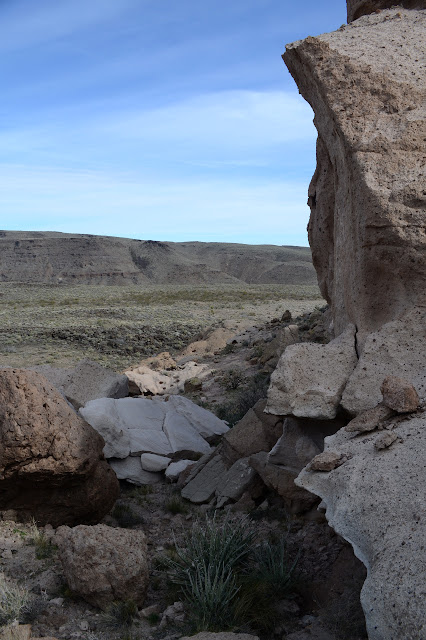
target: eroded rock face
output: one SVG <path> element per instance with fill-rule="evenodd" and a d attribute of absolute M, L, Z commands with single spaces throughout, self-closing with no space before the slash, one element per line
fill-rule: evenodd
<path fill-rule="evenodd" d="M 347 19 L 349 23 L 364 15 L 368 15 L 381 10 L 391 8 L 397 4 L 408 9 L 426 9 L 426 4 L 425 0 L 398 0 L 398 2 L 395 0 L 347 0 Z"/>
<path fill-rule="evenodd" d="M 369 572 L 361 595 L 370 640 L 415 640 L 426 635 L 425 593 L 426 559 L 421 519 L 426 510 L 424 456 L 426 432 L 426 417 L 417 406 L 426 400 L 424 357 L 426 350 L 425 305 L 426 301 L 425 148 L 426 134 L 424 44 L 426 12 L 406 9 L 425 8 L 424 2 L 408 2 L 388 10 L 388 1 L 348 0 L 348 14 L 353 23 L 337 31 L 288 45 L 284 58 L 303 95 L 315 111 L 315 124 L 318 130 L 317 167 L 309 188 L 310 219 L 308 233 L 321 291 L 331 305 L 335 336 L 342 336 L 350 325 L 355 325 L 356 366 L 346 379 L 339 403 L 349 416 L 357 416 L 348 426 L 326 440 L 326 450 L 301 472 L 295 483 L 324 499 L 327 521 L 352 545 Z M 286 393 L 274 403 L 276 413 L 295 412 L 297 393 L 290 394 Z M 319 389 L 325 381 L 314 356 L 312 389 Z M 284 377 L 297 368 L 297 353 L 293 363 L 288 348 L 283 357 L 288 362 Z"/>
<path fill-rule="evenodd" d="M 416 640 L 426 635 L 426 616 L 424 608 L 426 577 L 426 555 L 424 551 L 424 515 L 426 508 L 424 488 L 424 452 L 426 448 L 426 413 L 401 417 L 392 430 L 374 431 L 355 437 L 344 429 L 326 439 L 326 451 L 347 459 L 344 463 L 328 472 L 304 469 L 296 481 L 298 485 L 320 496 L 327 506 L 326 517 L 333 528 L 353 545 L 356 555 L 367 566 L 368 574 L 361 595 L 370 640 Z M 384 435 L 388 441 L 382 449 L 375 445 L 378 439 L 385 440 Z"/>
<path fill-rule="evenodd" d="M 51 523 L 54 527 L 63 524 L 96 523 L 109 511 L 118 496 L 119 488 L 116 476 L 105 460 L 102 453 L 104 442 L 97 432 L 77 415 L 58 391 L 53 388 L 45 377 L 33 371 L 14 369 L 2 369 L 0 373 L 0 509 L 14 509 L 20 517 L 27 519 L 34 517 L 39 524 Z"/>
<path fill-rule="evenodd" d="M 315 111 L 315 124 L 318 130 L 317 168 L 309 188 L 310 218 L 309 239 L 322 293 L 332 306 L 335 334 L 339 335 L 350 322 L 358 329 L 358 348 L 361 352 L 366 334 L 401 316 L 405 311 L 424 305 L 426 288 L 425 178 L 424 141 L 426 132 L 424 107 L 426 75 L 422 66 L 426 16 L 424 11 L 411 11 L 399 7 L 368 16 L 335 32 L 293 43 L 287 47 L 284 59 L 302 94 Z"/>
<path fill-rule="evenodd" d="M 100 524 L 95 526 L 60 527 L 56 533 L 55 540 L 59 550 L 59 556 L 69 588 L 88 602 L 105 610 L 112 601 L 133 600 L 139 607 L 144 603 L 149 579 L 146 537 L 142 531 L 117 529 Z"/>

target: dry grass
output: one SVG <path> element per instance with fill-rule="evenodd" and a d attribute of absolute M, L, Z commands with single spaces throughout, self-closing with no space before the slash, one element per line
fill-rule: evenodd
<path fill-rule="evenodd" d="M 43 364 L 55 366 L 71 366 L 81 359 L 87 357 L 118 370 L 136 364 L 143 358 L 163 350 L 178 351 L 188 344 L 200 330 L 210 326 L 219 326 L 224 322 L 240 325 L 262 323 L 289 310 L 296 315 L 312 309 L 322 301 L 316 285 L 238 285 L 176 286 L 152 285 L 143 287 L 139 285 L 115 286 L 12 284 L 3 282 L 0 286 L 0 365 L 21 367 Z"/>

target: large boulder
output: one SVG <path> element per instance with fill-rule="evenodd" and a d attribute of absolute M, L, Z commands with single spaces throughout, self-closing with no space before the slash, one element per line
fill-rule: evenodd
<path fill-rule="evenodd" d="M 133 600 L 138 607 L 143 605 L 148 587 L 149 573 L 146 537 L 142 531 L 117 529 L 100 524 L 95 526 L 60 527 L 55 534 L 55 542 L 58 546 L 58 553 L 68 585 L 71 590 L 88 602 L 104 610 L 114 601 Z"/>
<path fill-rule="evenodd" d="M 426 448 L 426 413 L 406 415 L 384 426 L 378 419 L 376 429 L 355 437 L 345 429 L 326 439 L 326 451 L 343 461 L 329 471 L 313 471 L 306 467 L 295 481 L 297 485 L 321 497 L 326 506 L 326 516 L 332 527 L 352 545 L 357 556 L 367 568 L 368 574 L 361 595 L 370 640 L 387 640 L 394 639 L 415 640 L 426 636 L 426 614 L 424 606 L 426 578 L 426 559 L 423 515 L 426 510 L 424 452 Z M 383 435 L 392 436 L 385 447 L 374 446 Z"/>
<path fill-rule="evenodd" d="M 367 16 L 332 33 L 307 38 L 287 46 L 284 59 L 303 96 L 313 108 L 318 132 L 317 167 L 309 188 L 311 215 L 308 229 L 314 264 L 323 296 L 331 303 L 335 334 L 339 335 L 350 322 L 357 327 L 357 348 L 361 353 L 366 335 L 386 323 L 402 317 L 405 311 L 424 305 L 426 292 L 426 236 L 424 232 L 425 179 L 424 174 L 424 109 L 426 77 L 422 65 L 426 15 L 424 11 L 412 11 L 398 7 Z"/>
<path fill-rule="evenodd" d="M 56 389 L 41 375 L 33 371 L 18 369 L 2 369 L 0 373 L 0 509 L 14 509 L 23 520 L 34 517 L 38 524 L 51 523 L 54 527 L 63 524 L 96 523 L 109 511 L 118 496 L 119 488 L 116 476 L 105 460 L 102 451 L 105 442 L 94 429 L 80 418 Z"/>
<path fill-rule="evenodd" d="M 350 325 L 345 332 L 329 343 L 325 345 L 311 343 L 302 343 L 289 346 L 284 352 L 271 378 L 271 383 L 268 393 L 267 412 L 278 415 L 285 415 L 292 414 L 299 417 L 316 418 L 320 420 L 335 418 L 340 404 L 343 391 L 350 375 L 353 371 L 357 363 L 357 357 L 354 338 L 355 328 Z"/>
<path fill-rule="evenodd" d="M 393 7 L 397 4 L 407 9 L 426 9 L 426 0 L 347 0 L 347 19 L 348 23 L 359 18 L 359 17 Z"/>

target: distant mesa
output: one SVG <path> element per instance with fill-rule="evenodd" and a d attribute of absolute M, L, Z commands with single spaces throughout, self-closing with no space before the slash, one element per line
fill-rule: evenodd
<path fill-rule="evenodd" d="M 0 282 L 15 282 L 57 284 L 183 284 L 230 284 L 234 283 L 261 284 L 317 284 L 310 248 L 272 245 L 250 245 L 226 243 L 186 242 L 177 243 L 148 240 L 137 240 L 105 236 L 69 234 L 54 232 L 4 231 L 0 232 Z"/>

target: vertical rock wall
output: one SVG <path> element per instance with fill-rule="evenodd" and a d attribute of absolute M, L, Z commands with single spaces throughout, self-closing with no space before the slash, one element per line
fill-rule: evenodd
<path fill-rule="evenodd" d="M 426 83 L 424 46 L 425 12 L 397 8 L 366 16 L 332 33 L 294 43 L 287 47 L 284 59 L 303 96 L 313 107 L 318 132 L 317 167 L 309 189 L 311 211 L 309 238 L 322 292 L 332 306 L 336 336 L 350 323 L 356 324 L 361 345 L 366 334 L 399 317 L 406 311 L 426 303 L 426 247 L 425 214 L 426 192 L 425 159 L 426 118 L 425 113 Z"/>
<path fill-rule="evenodd" d="M 401 6 L 390 9 L 388 0 L 348 0 L 348 19 L 353 22 L 335 32 L 289 44 L 283 57 L 301 92 L 313 109 L 318 133 L 316 170 L 309 188 L 310 219 L 308 233 L 321 291 L 332 307 L 335 339 L 327 345 L 297 344 L 285 350 L 272 377 L 266 411 L 279 415 L 290 414 L 319 420 L 337 415 L 357 416 L 348 427 L 325 439 L 325 453 L 300 473 L 295 484 L 321 497 L 326 506 L 326 517 L 335 530 L 348 540 L 368 570 L 361 596 L 370 640 L 418 640 L 426 637 L 426 554 L 424 540 L 424 519 L 426 515 L 426 365 L 426 57 L 425 52 L 426 10 L 424 0 L 404 0 Z M 398 415 L 382 405 L 381 383 L 386 376 L 401 377 L 416 388 L 421 403 L 418 409 Z"/>

